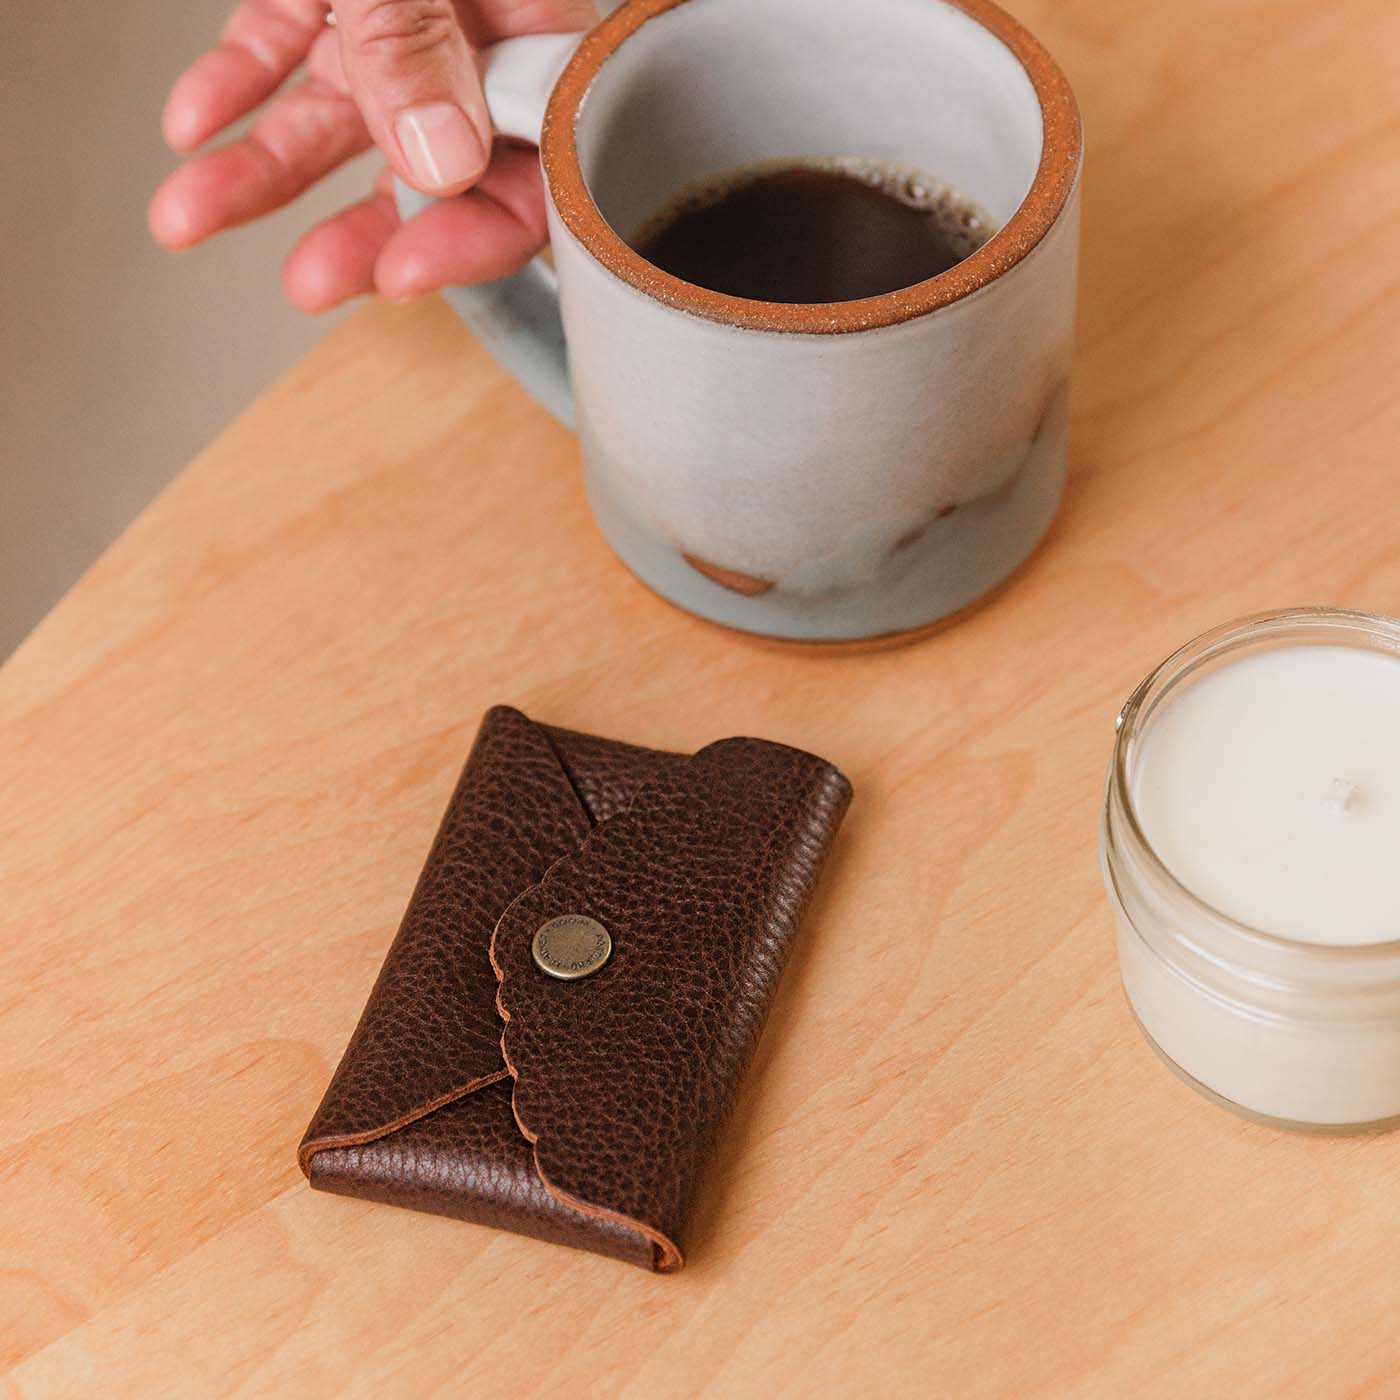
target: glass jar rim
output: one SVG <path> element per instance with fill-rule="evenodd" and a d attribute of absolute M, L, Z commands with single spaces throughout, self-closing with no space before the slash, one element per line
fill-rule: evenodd
<path fill-rule="evenodd" d="M 1235 619 L 1201 633 L 1166 657 L 1135 688 L 1119 712 L 1109 778 L 1111 796 L 1115 796 L 1129 835 L 1153 876 L 1210 922 L 1247 945 L 1288 955 L 1300 955 L 1334 964 L 1380 963 L 1400 956 L 1400 936 L 1380 942 L 1357 944 L 1322 943 L 1282 935 L 1232 917 L 1184 883 L 1159 855 L 1142 828 L 1133 799 L 1128 770 L 1129 749 L 1134 738 L 1171 689 L 1209 661 L 1260 642 L 1288 643 L 1290 636 L 1309 628 L 1335 630 L 1339 637 L 1325 639 L 1339 645 L 1356 645 L 1338 638 L 1361 634 L 1378 644 L 1365 649 L 1387 651 L 1400 658 L 1400 618 L 1362 610 L 1322 606 L 1308 606 L 1260 612 Z"/>

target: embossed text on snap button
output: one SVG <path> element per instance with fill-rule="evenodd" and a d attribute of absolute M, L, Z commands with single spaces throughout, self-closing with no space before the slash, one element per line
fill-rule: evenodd
<path fill-rule="evenodd" d="M 561 980 L 577 980 L 596 972 L 607 962 L 612 950 L 611 938 L 606 928 L 596 920 L 583 914 L 567 914 L 550 919 L 537 929 L 532 942 L 532 955 L 537 966 L 548 975 Z"/>

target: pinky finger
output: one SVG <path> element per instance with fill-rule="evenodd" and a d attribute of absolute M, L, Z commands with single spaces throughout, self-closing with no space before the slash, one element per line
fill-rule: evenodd
<path fill-rule="evenodd" d="M 312 228 L 298 241 L 283 264 L 282 279 L 285 294 L 292 303 L 304 311 L 317 312 L 328 310 L 355 296 L 374 290 L 374 270 L 379 254 L 401 223 L 391 194 L 381 189 L 371 197 L 345 209 Z"/>

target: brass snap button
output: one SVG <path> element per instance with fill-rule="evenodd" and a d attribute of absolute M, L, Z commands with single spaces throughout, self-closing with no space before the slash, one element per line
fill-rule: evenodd
<path fill-rule="evenodd" d="M 537 929 L 532 942 L 532 953 L 536 965 L 549 976 L 566 981 L 584 978 L 599 970 L 608 960 L 612 949 L 611 938 L 606 928 L 597 920 L 581 914 L 567 914 L 550 919 Z"/>

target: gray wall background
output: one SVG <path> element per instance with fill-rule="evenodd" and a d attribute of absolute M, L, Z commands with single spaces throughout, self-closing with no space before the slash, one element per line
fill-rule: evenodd
<path fill-rule="evenodd" d="M 117 7 L 73 0 L 13 0 L 0 7 L 0 165 L 4 271 L 0 284 L 0 660 L 168 479 L 266 385 L 325 332 L 328 318 L 308 318 L 282 301 L 278 280 L 281 260 L 302 227 L 367 190 L 375 166 L 361 161 L 289 210 L 180 256 L 167 255 L 149 240 L 144 213 L 148 196 L 175 161 L 161 140 L 157 121 L 169 83 L 218 33 L 231 0 L 126 0 Z"/>

